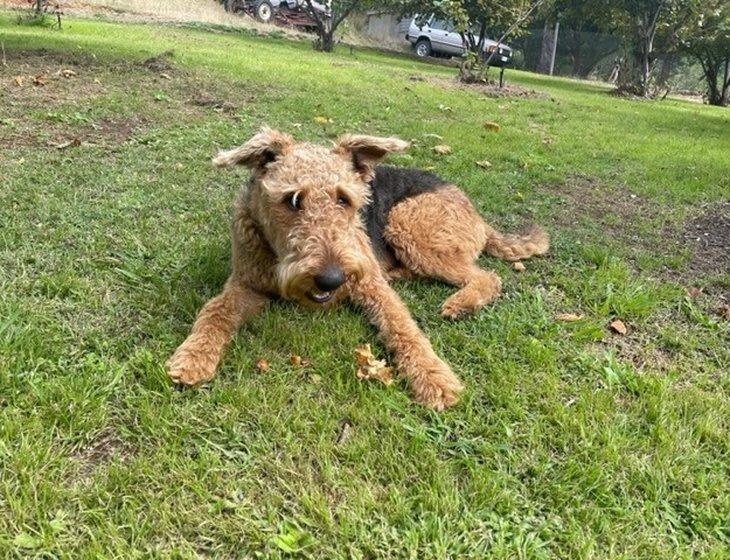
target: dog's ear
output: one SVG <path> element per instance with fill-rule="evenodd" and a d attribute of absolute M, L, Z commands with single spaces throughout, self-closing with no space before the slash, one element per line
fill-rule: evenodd
<path fill-rule="evenodd" d="M 220 152 L 213 160 L 213 164 L 218 167 L 225 167 L 235 165 L 243 165 L 257 171 L 263 171 L 267 164 L 275 160 L 290 149 L 294 142 L 291 136 L 265 127 L 243 145 L 233 149 Z"/>
<path fill-rule="evenodd" d="M 394 137 L 378 137 L 363 135 L 348 135 L 342 136 L 337 140 L 333 151 L 350 159 L 355 169 L 366 182 L 372 179 L 375 167 L 379 161 L 389 153 L 403 151 L 409 147 L 409 143 Z"/>

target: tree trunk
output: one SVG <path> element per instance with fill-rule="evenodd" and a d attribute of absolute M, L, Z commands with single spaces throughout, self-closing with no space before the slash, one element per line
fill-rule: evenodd
<path fill-rule="evenodd" d="M 547 19 L 544 25 L 540 55 L 537 70 L 539 73 L 548 74 L 550 71 L 551 58 L 555 47 L 556 36 L 555 38 L 555 24 L 549 19 Z"/>
<path fill-rule="evenodd" d="M 665 86 L 671 76 L 672 70 L 673 70 L 676 58 L 675 54 L 671 53 L 666 55 L 662 58 L 662 62 L 658 79 L 658 84 L 661 86 Z"/>
<path fill-rule="evenodd" d="M 324 52 L 332 52 L 334 47 L 334 30 L 325 30 L 320 32 L 317 42 L 315 46 L 317 50 Z"/>

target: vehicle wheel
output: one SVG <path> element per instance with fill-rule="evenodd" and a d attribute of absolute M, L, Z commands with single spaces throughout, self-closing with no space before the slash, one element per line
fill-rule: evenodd
<path fill-rule="evenodd" d="M 417 56 L 421 58 L 425 58 L 431 56 L 432 52 L 430 40 L 423 38 L 417 41 L 415 47 L 415 52 Z"/>
<path fill-rule="evenodd" d="M 260 21 L 265 23 L 269 23 L 272 19 L 273 15 L 273 8 L 271 3 L 267 0 L 259 0 L 256 4 L 254 10 L 255 17 Z"/>

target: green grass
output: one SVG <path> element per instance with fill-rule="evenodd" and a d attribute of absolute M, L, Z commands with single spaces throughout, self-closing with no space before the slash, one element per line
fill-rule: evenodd
<path fill-rule="evenodd" d="M 0 69 L 0 490 L 0 550 L 3 556 L 96 557 L 529 558 L 726 558 L 730 536 L 728 324 L 715 313 L 730 284 L 726 270 L 693 268 L 693 249 L 683 238 L 684 223 L 729 197 L 730 114 L 726 110 L 671 100 L 659 103 L 615 99 L 598 86 L 508 71 L 509 82 L 546 94 L 531 98 L 494 98 L 448 86 L 454 70 L 363 52 L 314 53 L 306 43 L 176 28 L 68 20 L 62 32 L 16 25 L 13 14 L 0 14 L 0 30 L 9 65 Z M 215 171 L 208 162 L 217 149 L 239 144 L 264 123 L 308 140 L 325 141 L 347 131 L 397 135 L 415 141 L 408 155 L 391 158 L 397 164 L 430 167 L 462 186 L 492 223 L 509 231 L 530 220 L 545 224 L 555 239 L 550 257 L 529 262 L 521 275 L 488 257 L 481 260 L 504 276 L 505 297 L 473 318 L 454 324 L 438 319 L 438 306 L 452 290 L 435 282 L 399 282 L 395 286 L 432 342 L 468 387 L 455 409 L 437 415 L 411 403 L 402 384 L 388 388 L 356 380 L 351 350 L 366 341 L 385 354 L 374 332 L 354 308 L 314 315 L 291 304 L 279 303 L 242 330 L 226 354 L 218 379 L 200 390 L 174 391 L 162 364 L 186 334 L 200 305 L 221 287 L 228 271 L 228 214 L 244 173 Z M 143 67 L 141 60 L 174 49 L 167 77 Z M 617 316 L 630 328 L 625 338 L 610 333 L 606 325 Z M 585 315 L 576 324 L 555 321 L 561 311 Z M 289 354 L 304 355 L 312 364 L 304 369 L 290 365 Z M 434 143 L 451 144 L 452 155 L 434 156 Z M 253 370 L 259 357 L 272 363 L 265 375 Z M 48 74 L 47 86 L 32 86 L 32 75 Z M 83 144 L 60 149 L 48 146 L 75 138 Z M 481 127 L 487 119 L 502 125 L 498 134 Z M 685 295 L 690 285 L 704 288 L 699 298 Z M 68 79 L 53 74 L 64 67 L 78 74 Z M 324 128 L 313 120 L 316 115 L 333 119 Z M 485 158 L 494 165 L 487 171 L 474 165 Z"/>

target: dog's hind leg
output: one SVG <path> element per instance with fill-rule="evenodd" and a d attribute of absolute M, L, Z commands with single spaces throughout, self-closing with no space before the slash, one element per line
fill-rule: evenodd
<path fill-rule="evenodd" d="M 241 284 L 238 280 L 231 276 L 220 294 L 207 302 L 199 313 L 189 335 L 167 362 L 168 373 L 174 382 L 189 385 L 194 385 L 210 380 L 214 375 L 224 349 L 244 320 L 260 312 L 268 301 L 267 297 Z"/>
<path fill-rule="evenodd" d="M 498 297 L 501 290 L 501 281 L 495 272 L 480 269 L 475 263 L 486 243 L 489 230 L 464 194 L 455 187 L 448 187 L 438 191 L 421 194 L 405 200 L 396 205 L 389 214 L 385 237 L 399 261 L 416 275 L 438 279 L 461 288 L 445 301 L 441 309 L 442 316 L 452 319 L 474 312 Z"/>

